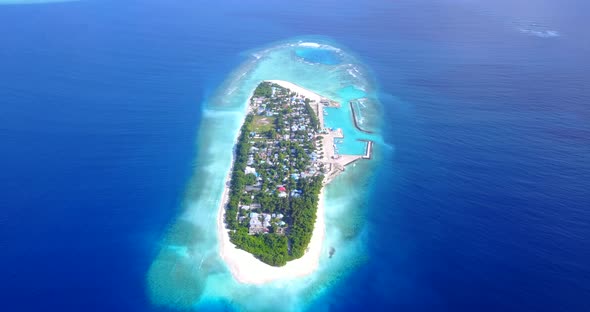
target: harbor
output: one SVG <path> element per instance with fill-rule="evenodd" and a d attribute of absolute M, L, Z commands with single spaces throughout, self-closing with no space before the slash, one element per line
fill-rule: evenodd
<path fill-rule="evenodd" d="M 343 108 L 340 102 L 333 100 L 310 91 L 294 84 L 282 81 L 269 80 L 267 82 L 276 83 L 300 95 L 303 95 L 310 100 L 309 104 L 316 115 L 321 130 L 316 137 L 316 146 L 318 149 L 319 160 L 323 165 L 324 180 L 323 185 L 330 183 L 336 176 L 345 171 L 346 166 L 350 165 L 361 159 L 372 159 L 373 147 L 373 141 L 356 137 L 346 138 L 342 128 L 330 127 L 326 125 L 326 119 L 331 118 L 342 118 L 346 111 L 338 112 Z M 363 133 L 370 134 L 373 132 L 360 127 L 357 114 L 354 109 L 352 101 L 349 102 L 351 112 L 350 117 L 355 128 Z M 347 149 L 348 153 L 342 153 L 338 150 L 340 145 L 344 149 L 355 142 L 364 142 L 365 144 L 362 152 L 355 147 L 358 152 L 351 153 L 351 148 Z M 354 130 L 354 128 L 348 128 L 347 131 Z M 332 110 L 331 114 L 326 110 Z"/>
<path fill-rule="evenodd" d="M 345 136 L 343 130 L 340 128 L 335 129 L 326 127 L 325 122 L 325 118 L 328 114 L 323 107 L 335 107 L 340 108 L 339 102 L 322 99 L 321 101 L 313 103 L 312 106 L 318 117 L 322 131 L 321 136 L 322 148 L 320 149 L 323 161 L 325 165 L 325 175 L 324 184 L 330 183 L 336 176 L 345 171 L 346 166 L 350 165 L 361 159 L 372 159 L 373 145 L 373 140 L 357 139 L 357 141 L 366 142 L 364 155 L 343 154 L 338 151 L 338 145 L 345 144 Z M 352 102 L 350 102 L 351 114 L 352 121 L 357 129 L 364 133 L 373 133 L 359 127 L 356 114 L 352 106 Z"/>

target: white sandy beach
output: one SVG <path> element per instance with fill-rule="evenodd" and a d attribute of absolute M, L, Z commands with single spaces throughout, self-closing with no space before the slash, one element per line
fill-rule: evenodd
<path fill-rule="evenodd" d="M 317 102 L 319 102 L 322 97 L 318 94 L 299 86 L 290 82 L 281 80 L 265 80 L 268 82 L 274 83 L 279 85 L 290 90 L 306 97 Z"/>
<path fill-rule="evenodd" d="M 317 106 L 316 113 L 318 114 L 318 118 L 320 123 L 320 127 L 323 128 L 324 126 L 324 117 L 323 112 L 322 105 L 319 104 L 323 97 L 316 93 L 290 82 L 281 80 L 264 80 L 267 82 L 274 83 L 306 97 L 315 102 Z M 330 142 L 329 145 L 324 146 L 330 146 L 331 144 Z"/>
<path fill-rule="evenodd" d="M 304 276 L 310 274 L 318 268 L 325 231 L 324 216 L 323 190 L 320 194 L 320 198 L 318 206 L 317 217 L 311 240 L 308 246 L 308 250 L 303 257 L 289 262 L 283 267 L 276 267 L 268 265 L 255 258 L 252 254 L 237 248 L 230 242 L 228 231 L 225 227 L 223 217 L 225 210 L 224 208 L 228 198 L 229 188 L 225 187 L 223 197 L 219 209 L 217 224 L 220 241 L 220 256 L 225 261 L 234 277 L 238 282 L 250 284 L 262 284 L 278 280 L 294 278 Z"/>
<path fill-rule="evenodd" d="M 235 245 L 230 242 L 228 230 L 226 229 L 224 220 L 225 206 L 228 200 L 231 171 L 231 167 L 226 177 L 223 195 L 218 210 L 217 225 L 221 258 L 226 262 L 234 278 L 239 282 L 249 284 L 262 284 L 284 279 L 289 279 L 307 275 L 315 271 L 318 267 L 325 234 L 324 211 L 324 195 L 323 188 L 320 193 L 316 220 L 311 240 L 308 246 L 307 252 L 301 258 L 288 262 L 285 266 L 279 267 L 270 266 L 257 259 L 251 254 L 241 249 L 237 249 Z M 316 101 L 320 100 L 321 96 L 308 90 L 286 81 L 276 80 L 269 80 L 269 82 L 273 82 Z M 246 105 L 248 113 L 249 102 L 249 98 Z"/>

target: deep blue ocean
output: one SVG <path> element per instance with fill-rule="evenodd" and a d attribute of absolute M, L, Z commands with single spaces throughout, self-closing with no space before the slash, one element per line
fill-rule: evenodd
<path fill-rule="evenodd" d="M 324 36 L 345 46 L 371 69 L 379 88 L 384 124 L 384 143 L 394 149 L 374 176 L 366 224 L 369 261 L 326 291 L 310 310 L 345 311 L 590 311 L 590 33 L 590 4 L 582 0 L 496 1 L 434 0 L 367 1 L 302 0 L 288 4 L 270 1 L 91 0 L 77 2 L 0 6 L 0 311 L 163 311 L 151 305 L 146 294 L 145 274 L 158 249 L 157 242 L 177 215 L 192 169 L 203 103 L 252 49 L 297 36 Z"/>

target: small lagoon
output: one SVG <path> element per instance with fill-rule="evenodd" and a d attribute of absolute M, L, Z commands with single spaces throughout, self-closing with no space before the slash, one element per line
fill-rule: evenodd
<path fill-rule="evenodd" d="M 216 231 L 216 217 L 226 176 L 231 165 L 231 155 L 227 153 L 219 154 L 220 150 L 231 150 L 245 114 L 245 106 L 254 88 L 263 80 L 286 80 L 342 103 L 341 109 L 329 108 L 325 120 L 327 127 L 342 128 L 345 139 L 336 143 L 341 154 L 365 154 L 366 143 L 357 140 L 377 138 L 377 134 L 368 135 L 355 128 L 349 102 L 360 97 L 368 99 L 360 112 L 368 116 L 377 116 L 378 100 L 370 93 L 361 90 L 373 90 L 372 81 L 361 74 L 363 65 L 358 60 L 327 42 L 317 43 L 318 48 L 302 41 L 290 41 L 276 44 L 253 52 L 251 58 L 236 69 L 215 93 L 207 101 L 197 143 L 199 147 L 194 174 L 184 203 L 185 211 L 170 229 L 163 240 L 161 250 L 155 259 L 147 275 L 147 286 L 152 302 L 157 305 L 183 309 L 194 306 L 205 309 L 218 304 L 246 311 L 298 311 L 303 309 L 338 280 L 347 275 L 366 259 L 363 234 L 366 211 L 366 202 L 371 190 L 356 186 L 359 182 L 371 180 L 373 168 L 378 165 L 378 160 L 358 162 L 325 188 L 325 211 L 326 233 L 318 270 L 306 277 L 289 280 L 281 280 L 261 286 L 240 284 L 235 281 L 225 264 L 219 256 L 219 242 Z M 343 62 L 339 64 L 317 66 L 297 56 L 296 51 L 303 48 L 308 51 L 318 49 L 321 56 L 325 50 L 336 51 Z M 364 121 L 367 125 L 378 125 L 378 120 L 366 117 Z M 330 249 L 337 250 L 333 257 L 329 257 Z"/>
<path fill-rule="evenodd" d="M 315 63 L 327 65 L 339 65 L 342 61 L 341 57 L 338 53 L 338 50 L 325 48 L 320 46 L 316 47 L 310 46 L 298 47 L 300 48 L 295 49 L 295 55 L 300 58 L 306 61 L 311 63 Z"/>
<path fill-rule="evenodd" d="M 333 108 L 331 107 L 325 108 L 324 118 L 325 126 L 329 128 L 338 129 L 342 129 L 345 138 L 335 140 L 336 147 L 339 154 L 360 155 L 365 155 L 366 151 L 366 140 L 375 140 L 374 136 L 357 128 L 353 119 L 356 118 L 357 125 L 360 127 L 366 122 L 363 111 L 367 109 L 367 104 L 360 105 L 360 100 L 364 103 L 371 101 L 376 101 L 376 98 L 351 85 L 337 91 L 337 97 L 334 99 L 341 103 L 341 108 Z M 355 114 L 353 116 L 352 108 Z"/>

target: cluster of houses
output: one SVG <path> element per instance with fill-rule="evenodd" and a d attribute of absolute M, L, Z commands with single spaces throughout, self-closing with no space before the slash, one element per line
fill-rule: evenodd
<path fill-rule="evenodd" d="M 278 213 L 279 214 L 273 213 L 272 214 L 266 213 L 262 213 L 250 212 L 249 217 L 249 234 L 264 234 L 269 233 L 273 224 L 275 225 L 274 232 L 281 235 L 285 234 L 287 228 L 287 224 L 282 220 L 285 215 Z"/>
<path fill-rule="evenodd" d="M 280 213 L 264 213 L 270 211 L 280 211 L 280 209 L 268 209 L 255 202 L 257 197 L 261 192 L 268 196 L 275 196 L 279 198 L 296 198 L 302 196 L 302 191 L 296 189 L 294 181 L 320 174 L 325 170 L 324 165 L 319 159 L 324 158 L 315 151 L 322 145 L 316 137 L 319 133 L 312 121 L 312 114 L 306 105 L 304 97 L 295 95 L 289 90 L 273 84 L 271 97 L 252 97 L 251 102 L 251 111 L 255 114 L 253 130 L 250 134 L 250 146 L 245 175 L 253 175 L 255 179 L 248 179 L 255 182 L 245 186 L 245 192 L 253 203 L 240 205 L 241 212 L 239 222 L 248 222 L 249 234 L 260 234 L 272 232 L 284 235 L 288 228 L 288 224 L 283 220 L 284 216 Z M 267 130 L 263 132 L 257 129 L 264 128 L 256 123 L 264 122 Z"/>

